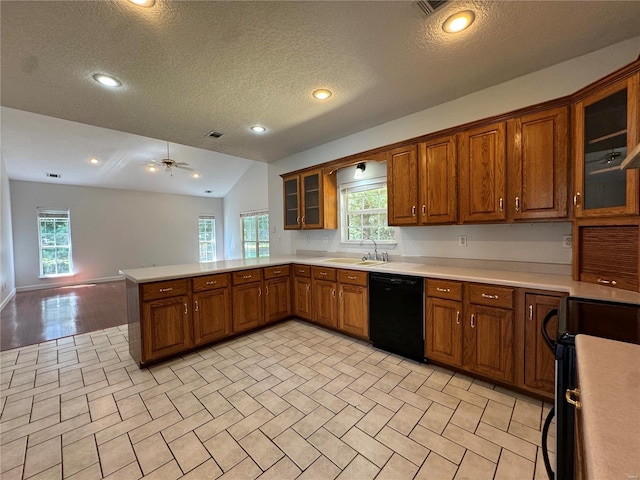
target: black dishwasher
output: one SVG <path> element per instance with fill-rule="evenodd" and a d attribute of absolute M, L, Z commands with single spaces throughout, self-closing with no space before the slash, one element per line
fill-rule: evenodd
<path fill-rule="evenodd" d="M 420 362 L 424 362 L 424 282 L 422 278 L 400 275 L 377 273 L 370 273 L 369 299 L 370 325 L 370 338 L 374 347 L 404 356 Z"/>

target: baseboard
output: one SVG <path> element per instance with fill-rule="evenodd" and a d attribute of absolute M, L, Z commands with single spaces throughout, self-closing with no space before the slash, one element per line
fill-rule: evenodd
<path fill-rule="evenodd" d="M 15 288 L 17 292 L 29 291 L 62 287 L 69 286 L 88 284 L 99 283 L 103 283 L 115 281 L 123 281 L 125 277 L 119 276 L 112 277 L 106 277 L 95 279 L 89 279 L 81 281 L 74 281 L 51 283 L 39 285 L 23 286 Z"/>
<path fill-rule="evenodd" d="M 16 293 L 16 288 L 12 289 L 8 296 L 4 299 L 0 305 L 0 311 L 4 308 L 15 295 Z"/>

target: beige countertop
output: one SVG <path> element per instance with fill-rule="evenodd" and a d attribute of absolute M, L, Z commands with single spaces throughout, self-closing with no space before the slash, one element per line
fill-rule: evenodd
<path fill-rule="evenodd" d="M 579 334 L 576 338 L 576 347 L 584 446 L 585 466 L 588 479 L 640 479 L 640 345 L 626 343 Z"/>
<path fill-rule="evenodd" d="M 640 293 L 587 283 L 574 281 L 567 275 L 522 272 L 446 266 L 397 261 L 364 266 L 332 262 L 328 257 L 312 257 L 296 255 L 283 255 L 253 259 L 242 259 L 222 261 L 121 270 L 120 274 L 137 283 L 142 283 L 203 275 L 292 263 L 376 272 L 383 272 L 434 278 L 502 285 L 567 293 L 572 296 L 586 298 L 640 304 Z"/>

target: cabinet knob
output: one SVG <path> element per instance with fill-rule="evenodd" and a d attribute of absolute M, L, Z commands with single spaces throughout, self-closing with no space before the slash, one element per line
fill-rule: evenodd
<path fill-rule="evenodd" d="M 172 291 L 174 289 L 171 287 L 167 288 L 160 288 L 159 291 L 163 293 Z"/>
<path fill-rule="evenodd" d="M 188 313 L 188 308 L 187 303 L 184 303 L 184 314 L 187 315 Z"/>
<path fill-rule="evenodd" d="M 334 288 L 332 291 L 332 295 L 335 299 L 336 295 L 336 291 Z"/>
<path fill-rule="evenodd" d="M 250 275 L 243 275 L 243 277 L 241 278 L 246 279 L 250 279 L 252 276 L 252 274 L 248 274 Z"/>
<path fill-rule="evenodd" d="M 198 301 L 196 300 L 194 304 L 194 311 L 197 312 L 199 311 Z"/>
<path fill-rule="evenodd" d="M 323 276 L 327 276 L 327 272 L 320 272 L 320 275 Z"/>
<path fill-rule="evenodd" d="M 415 216 L 416 214 L 416 206 L 414 206 L 416 205 L 412 206 L 411 213 L 412 211 L 412 216 Z"/>
<path fill-rule="evenodd" d="M 500 197 L 499 200 L 499 208 L 500 212 L 503 212 L 504 210 L 504 202 L 502 197 Z"/>
<path fill-rule="evenodd" d="M 356 280 L 357 278 L 357 276 L 353 276 L 349 275 L 346 277 L 351 280 Z"/>
<path fill-rule="evenodd" d="M 307 291 L 310 291 L 311 286 L 312 285 L 308 284 L 306 286 Z"/>
<path fill-rule="evenodd" d="M 457 311 L 456 314 L 456 325 L 460 325 L 460 311 Z"/>
<path fill-rule="evenodd" d="M 471 320 L 470 324 L 471 328 L 475 328 L 475 314 L 472 314 L 471 316 Z"/>
<path fill-rule="evenodd" d="M 422 215 L 425 216 L 426 216 L 426 205 L 423 204 L 422 207 Z"/>
<path fill-rule="evenodd" d="M 597 282 L 601 284 L 606 285 L 616 286 L 617 284 L 618 283 L 614 280 L 607 280 L 602 278 L 598 278 L 597 281 Z"/>
<path fill-rule="evenodd" d="M 578 192 L 574 195 L 573 202 L 574 206 L 577 207 L 578 207 L 580 195 L 580 192 Z"/>
<path fill-rule="evenodd" d="M 340 290 L 339 295 L 340 299 L 344 298 L 343 297 L 343 290 Z"/>
<path fill-rule="evenodd" d="M 218 282 L 216 281 L 208 281 L 207 280 L 206 285 L 214 285 Z"/>
<path fill-rule="evenodd" d="M 517 195 L 515 198 L 515 210 L 519 212 L 520 210 L 520 199 Z"/>
<path fill-rule="evenodd" d="M 259 286 L 258 291 L 258 295 L 260 298 L 262 294 L 262 290 Z"/>
<path fill-rule="evenodd" d="M 436 287 L 436 290 L 440 292 L 450 292 L 451 290 L 450 288 L 446 288 Z"/>
<path fill-rule="evenodd" d="M 281 272 L 281 270 L 274 270 L 273 273 L 276 274 L 280 274 Z"/>
<path fill-rule="evenodd" d="M 533 321 L 533 306 L 531 303 L 528 307 L 529 316 L 529 320 L 532 321 Z"/>
<path fill-rule="evenodd" d="M 497 295 L 495 295 L 483 293 L 480 295 L 484 298 L 489 299 L 497 299 L 500 297 Z"/>

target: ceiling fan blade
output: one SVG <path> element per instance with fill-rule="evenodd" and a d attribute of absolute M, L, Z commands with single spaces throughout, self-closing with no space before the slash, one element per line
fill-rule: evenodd
<path fill-rule="evenodd" d="M 194 169 L 189 167 L 183 166 L 179 164 L 176 164 L 176 168 L 182 169 L 190 171 L 195 171 Z"/>

